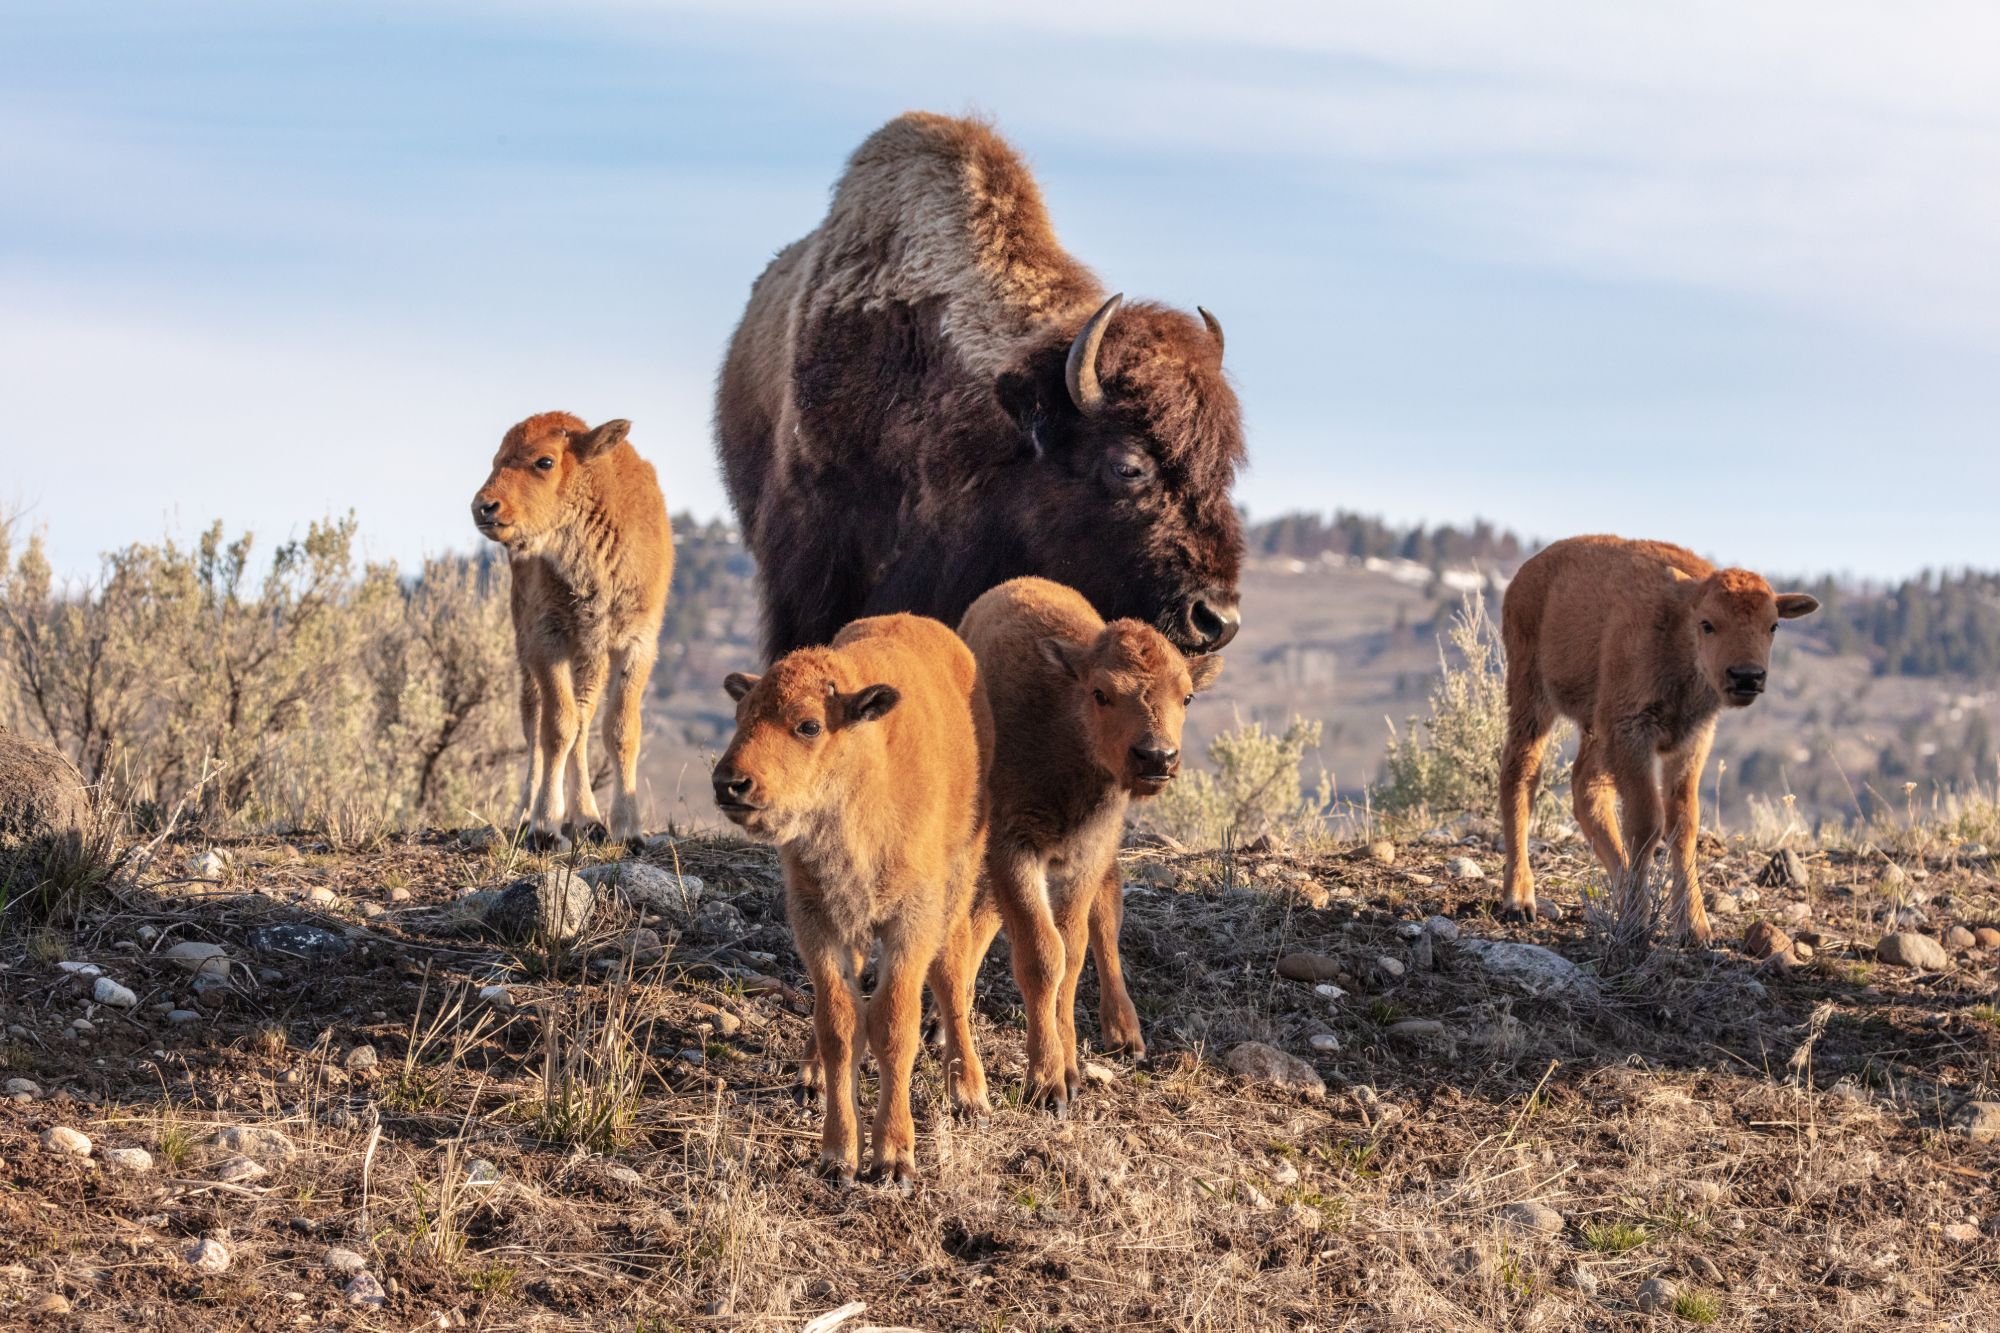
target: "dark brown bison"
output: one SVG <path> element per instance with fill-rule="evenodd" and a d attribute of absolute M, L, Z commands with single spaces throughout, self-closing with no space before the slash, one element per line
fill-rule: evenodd
<path fill-rule="evenodd" d="M 1237 401 L 1223 374 L 1220 324 L 1155 304 L 1123 302 L 1058 245 L 1034 178 L 1006 142 L 981 122 L 910 113 L 877 130 L 852 156 L 821 226 L 781 252 L 757 281 L 720 373 L 716 426 L 724 477 L 760 574 L 768 656 L 827 641 L 854 617 L 907 610 L 955 623 L 979 594 L 1015 576 L 1041 575 L 1078 588 L 1104 617 L 1143 619 L 1187 652 L 1219 649 L 1236 631 L 1241 530 L 1229 493 L 1244 450 Z"/>

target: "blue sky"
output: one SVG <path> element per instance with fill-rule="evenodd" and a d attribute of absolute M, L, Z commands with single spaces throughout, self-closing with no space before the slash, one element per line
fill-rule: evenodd
<path fill-rule="evenodd" d="M 1505 3 L 1324 5 L 871 3 L 847 5 L 79 3 L 0 0 L 0 405 L 10 430 L 0 499 L 46 533 L 62 569 L 87 572 L 100 549 L 222 519 L 277 540 L 327 511 L 357 510 L 371 553 L 401 559 L 473 543 L 464 512 L 503 428 L 535 409 L 630 417 L 676 508 L 723 509 L 708 438 L 711 379 L 750 282 L 774 250 L 814 226 L 846 152 L 879 122 L 909 107 L 989 113 L 1037 166 L 1063 239 L 1114 288 L 1217 311 L 1250 424 L 1252 465 L 1238 492 L 1254 514 L 1342 506 L 1409 520 L 1493 519 L 1544 537 L 1594 529 L 1673 538 L 1735 563 L 1889 576 L 1931 565 L 2000 565 L 2000 12 L 1978 5 Z"/>

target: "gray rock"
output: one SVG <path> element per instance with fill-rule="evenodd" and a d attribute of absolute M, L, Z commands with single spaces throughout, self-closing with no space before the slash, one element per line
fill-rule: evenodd
<path fill-rule="evenodd" d="M 1557 1236 L 1564 1230 L 1565 1222 L 1561 1214 L 1541 1203 L 1530 1201 L 1509 1203 L 1499 1211 L 1505 1225 L 1520 1233 L 1545 1236 Z"/>
<path fill-rule="evenodd" d="M 146 1149 L 135 1147 L 104 1149 L 100 1155 L 105 1164 L 113 1170 L 130 1173 L 143 1173 L 151 1170 L 154 1164 L 152 1156 Z"/>
<path fill-rule="evenodd" d="M 503 1012 L 512 1011 L 515 1007 L 511 992 L 507 986 L 496 984 L 481 987 L 477 997 L 479 1001 Z"/>
<path fill-rule="evenodd" d="M 283 1132 L 266 1126 L 229 1126 L 217 1132 L 210 1140 L 213 1145 L 225 1151 L 239 1154 L 257 1161 L 285 1160 L 296 1154 L 297 1149 Z"/>
<path fill-rule="evenodd" d="M 221 945 L 199 941 L 185 941 L 168 948 L 161 956 L 198 975 L 214 975 L 226 977 L 231 964 L 226 951 Z"/>
<path fill-rule="evenodd" d="M 1399 979 L 1405 975 L 1406 969 L 1404 964 L 1396 958 L 1385 955 L 1378 957 L 1375 961 L 1375 967 L 1384 977 L 1392 980 Z"/>
<path fill-rule="evenodd" d="M 1394 864 L 1396 857 L 1396 848 L 1394 843 L 1386 840 L 1379 840 L 1369 844 L 1367 850 L 1368 858 L 1377 864 L 1386 866 Z"/>
<path fill-rule="evenodd" d="M 216 1170 L 216 1180 L 229 1184 L 244 1184 L 261 1178 L 269 1174 L 266 1168 L 248 1157 L 235 1156 L 225 1160 Z"/>
<path fill-rule="evenodd" d="M 231 1262 L 231 1253 L 220 1241 L 204 1238 L 194 1242 L 182 1250 L 182 1257 L 190 1266 L 203 1273 L 218 1274 L 227 1270 Z"/>
<path fill-rule="evenodd" d="M 1671 1309 L 1677 1294 L 1675 1285 L 1665 1278 L 1651 1278 L 1642 1283 L 1637 1291 L 1634 1303 L 1637 1309 L 1643 1313 L 1660 1313 Z"/>
<path fill-rule="evenodd" d="M 1876 953 L 1879 960 L 1886 964 L 1926 971 L 1944 970 L 1951 966 L 1950 955 L 1938 941 L 1920 933 L 1900 931 L 1883 936 L 1877 946 Z"/>
<path fill-rule="evenodd" d="M 1415 1042 L 1439 1039 L 1445 1035 L 1445 1026 L 1441 1021 L 1432 1019 L 1404 1019 L 1390 1024 L 1384 1029 L 1385 1034 L 1393 1038 Z"/>
<path fill-rule="evenodd" d="M 117 1008 L 129 1009 L 138 1006 L 138 997 L 133 991 L 109 977 L 100 976 L 95 981 L 93 988 L 93 997 L 96 1002 Z"/>
<path fill-rule="evenodd" d="M 88 1157 L 92 1150 L 92 1143 L 88 1136 L 72 1128 L 58 1125 L 45 1129 L 39 1137 L 43 1147 L 55 1153 L 78 1157 Z"/>
<path fill-rule="evenodd" d="M 1433 915 L 1424 920 L 1423 927 L 1425 933 L 1438 942 L 1448 944 L 1457 942 L 1460 936 L 1460 929 L 1457 922 L 1451 918 L 1440 915 Z"/>
<path fill-rule="evenodd" d="M 374 1069 L 379 1061 L 376 1049 L 371 1045 L 359 1045 L 350 1050 L 344 1059 L 343 1066 L 350 1072 L 360 1072 Z"/>
<path fill-rule="evenodd" d="M 475 1159 L 468 1164 L 466 1182 L 469 1186 L 486 1187 L 497 1185 L 501 1178 L 499 1168 L 488 1159 Z"/>
<path fill-rule="evenodd" d="M 1974 1101 L 1964 1105 L 1952 1116 L 1952 1128 L 1978 1142 L 1989 1142 L 2000 1141 L 2000 1102 L 1988 1101 Z"/>
<path fill-rule="evenodd" d="M 1559 954 L 1537 945 L 1464 936 L 1459 940 L 1458 953 L 1474 961 L 1493 979 L 1532 998 L 1560 995 L 1586 996 L 1596 992 L 1596 980 Z"/>
<path fill-rule="evenodd" d="M 344 1299 L 349 1306 L 361 1308 L 381 1308 L 387 1304 L 387 1295 L 380 1281 L 370 1273 L 363 1271 L 354 1275 L 343 1288 Z"/>
<path fill-rule="evenodd" d="M 1760 869 L 1755 878 L 1755 884 L 1767 888 L 1804 888 L 1808 886 L 1809 878 L 1804 860 L 1794 851 L 1788 848 L 1773 853 L 1766 865 Z"/>
<path fill-rule="evenodd" d="M 329 1271 L 342 1276 L 349 1276 L 364 1271 L 367 1266 L 367 1259 L 358 1252 L 342 1247 L 330 1247 L 326 1252 L 324 1259 L 325 1266 Z"/>
<path fill-rule="evenodd" d="M 695 876 L 675 874 L 643 861 L 629 858 L 588 867 L 582 873 L 585 880 L 630 905 L 654 913 L 682 926 L 691 921 L 701 904 L 704 888 L 703 881 Z"/>
<path fill-rule="evenodd" d="M 501 938 L 518 943 L 539 940 L 563 943 L 574 941 L 587 928 L 595 906 L 595 893 L 589 881 L 562 866 L 515 882 L 506 887 L 485 911 L 484 924 Z"/>
<path fill-rule="evenodd" d="M 199 1021 L 201 1017 L 198 1011 L 176 1008 L 168 1011 L 165 1016 L 168 1023 L 178 1026 L 186 1025 Z"/>
<path fill-rule="evenodd" d="M 250 947 L 260 954 L 284 957 L 312 963 L 330 962 L 345 956 L 349 950 L 349 944 L 341 934 L 316 925 L 286 922 L 257 927 L 248 933 L 247 940 Z"/>
<path fill-rule="evenodd" d="M 4 1085 L 4 1092 L 8 1097 L 31 1101 L 41 1097 L 41 1087 L 32 1080 L 24 1077 L 8 1078 Z"/>
<path fill-rule="evenodd" d="M 1335 1034 L 1321 1032 L 1313 1034 L 1308 1038 L 1308 1046 L 1316 1052 L 1324 1054 L 1337 1053 L 1342 1049 L 1338 1038 Z"/>
<path fill-rule="evenodd" d="M 1486 876 L 1484 869 L 1472 858 L 1462 856 L 1451 859 L 1447 864 L 1446 869 L 1453 878 L 1462 881 L 1472 881 L 1483 880 Z"/>
<path fill-rule="evenodd" d="M 1324 1082 L 1311 1065 L 1297 1057 L 1260 1042 L 1244 1042 L 1230 1049 L 1224 1057 L 1224 1064 L 1231 1072 L 1253 1083 L 1301 1091 L 1315 1098 L 1324 1094 Z"/>
<path fill-rule="evenodd" d="M 1947 950 L 1954 952 L 1962 952 L 1971 950 L 1976 947 L 1976 938 L 1973 932 L 1962 925 L 1952 925 L 1945 931 L 1942 943 Z"/>

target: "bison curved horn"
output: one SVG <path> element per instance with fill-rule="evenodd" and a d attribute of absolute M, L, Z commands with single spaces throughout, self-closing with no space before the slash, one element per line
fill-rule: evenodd
<path fill-rule="evenodd" d="M 1087 415 L 1097 412 L 1103 406 L 1104 394 L 1097 375 L 1097 362 L 1102 339 L 1112 317 L 1116 314 L 1124 299 L 1122 293 L 1111 296 L 1081 329 L 1072 344 L 1066 362 L 1066 383 L 1071 399 L 1079 411 Z"/>
<path fill-rule="evenodd" d="M 1225 343 L 1223 330 L 1218 319 L 1205 307 L 1197 306 L 1197 310 L 1213 338 L 1219 351 L 1223 350 Z"/>

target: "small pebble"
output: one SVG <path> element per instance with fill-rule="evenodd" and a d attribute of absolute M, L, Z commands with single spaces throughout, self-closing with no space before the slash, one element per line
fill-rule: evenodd
<path fill-rule="evenodd" d="M 91 1140 L 81 1132 L 65 1126 L 54 1126 L 43 1131 L 40 1137 L 41 1144 L 52 1152 L 79 1157 L 88 1157 L 92 1150 Z"/>
<path fill-rule="evenodd" d="M 227 1270 L 231 1262 L 230 1252 L 221 1242 L 205 1238 L 196 1241 L 183 1249 L 182 1256 L 187 1263 L 198 1271 L 217 1275 Z"/>
<path fill-rule="evenodd" d="M 1674 1284 L 1665 1278 L 1652 1278 L 1642 1283 L 1638 1289 L 1635 1299 L 1636 1308 L 1643 1313 L 1660 1313 L 1671 1308 L 1677 1294 Z"/>

